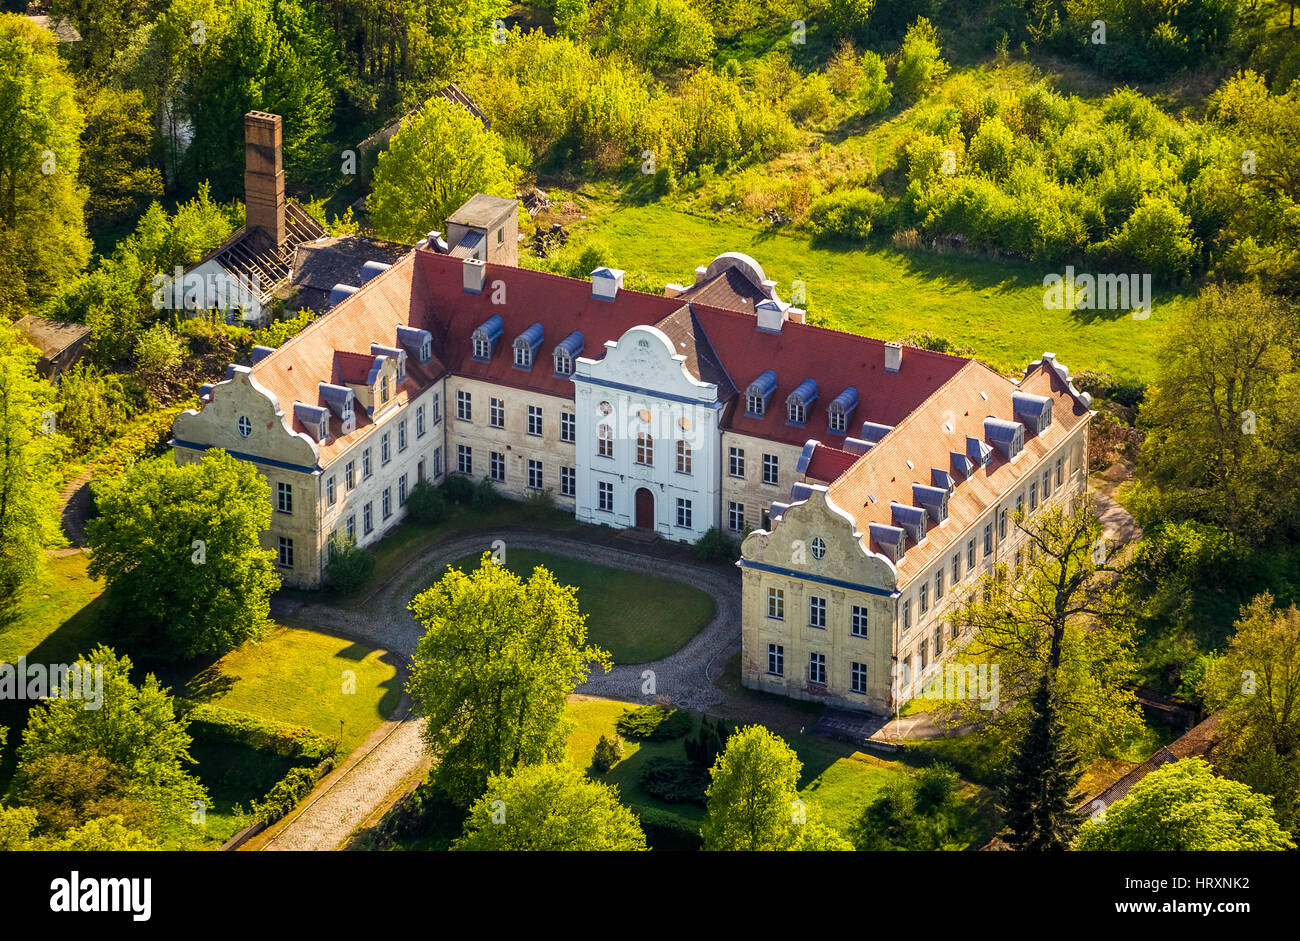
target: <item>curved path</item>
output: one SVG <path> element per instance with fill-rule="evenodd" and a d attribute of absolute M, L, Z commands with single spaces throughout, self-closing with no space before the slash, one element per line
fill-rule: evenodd
<path fill-rule="evenodd" d="M 740 582 L 738 574 L 716 567 L 668 560 L 606 544 L 539 532 L 496 531 L 458 537 L 431 547 L 353 609 L 280 597 L 272 601 L 272 615 L 352 637 L 410 659 L 423 632 L 406 607 L 414 596 L 434 582 L 448 563 L 489 548 L 496 539 L 504 542 L 507 556 L 512 548 L 546 551 L 613 567 L 671 578 L 705 591 L 715 600 L 716 612 L 712 622 L 671 656 L 651 663 L 616 665 L 609 674 L 596 673 L 576 693 L 642 703 L 662 694 L 681 706 L 701 709 L 722 702 L 722 693 L 712 684 L 731 655 L 740 648 Z M 327 777 L 289 818 L 267 831 L 268 838 L 252 843 L 265 849 L 330 850 L 342 848 L 358 828 L 375 818 L 429 762 L 418 733 L 420 719 L 404 713 L 382 727 L 333 774 Z M 645 693 L 646 671 L 653 671 L 654 693 Z"/>

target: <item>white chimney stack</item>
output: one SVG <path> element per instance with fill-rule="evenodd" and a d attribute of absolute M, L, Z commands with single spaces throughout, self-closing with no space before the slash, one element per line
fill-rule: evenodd
<path fill-rule="evenodd" d="M 480 259 L 471 256 L 463 259 L 462 265 L 463 277 L 463 289 L 465 293 L 480 294 L 485 281 L 486 269 L 485 263 Z"/>
<path fill-rule="evenodd" d="M 623 270 L 600 267 L 591 272 L 593 297 L 599 299 L 613 301 L 622 287 L 625 273 Z"/>
<path fill-rule="evenodd" d="M 778 303 L 770 299 L 759 302 L 755 308 L 757 323 L 757 329 L 764 332 L 779 333 L 786 319 L 786 310 Z"/>
<path fill-rule="evenodd" d="M 896 374 L 900 372 L 903 349 L 901 342 L 891 341 L 885 343 L 885 369 L 887 373 Z"/>

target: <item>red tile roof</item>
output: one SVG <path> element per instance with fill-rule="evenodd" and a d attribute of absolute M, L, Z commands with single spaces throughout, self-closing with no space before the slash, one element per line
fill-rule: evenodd
<path fill-rule="evenodd" d="M 820 443 L 815 449 L 805 473 L 807 479 L 828 483 L 835 480 L 849 469 L 861 455 L 849 452 Z"/>
<path fill-rule="evenodd" d="M 980 519 L 1009 491 L 1032 473 L 1041 473 L 1041 459 L 1089 416 L 1089 407 L 1074 396 L 1053 369 L 1032 368 L 1019 386 L 975 361 L 969 361 L 951 380 L 902 421 L 827 489 L 830 500 L 853 516 L 864 540 L 869 540 L 869 523 L 892 525 L 891 501 L 915 506 L 912 483 L 931 484 L 931 468 L 952 471 L 951 452 L 965 453 L 967 436 L 985 441 L 984 420 L 987 416 L 1013 421 L 1012 393 L 1018 389 L 1054 398 L 1052 425 L 1041 434 L 1026 433 L 1024 449 L 1015 460 L 1009 461 L 995 448 L 987 465 L 975 468 L 969 477 L 953 470 L 957 483 L 949 499 L 947 522 L 927 527 L 927 538 L 917 545 L 909 538 L 905 556 L 897 565 L 899 586 L 926 569 L 949 548 L 955 536 Z M 883 551 L 880 546 L 870 544 L 872 551 Z"/>
<path fill-rule="evenodd" d="M 375 359 L 375 354 L 344 351 L 336 351 L 334 359 L 335 363 L 335 383 L 343 383 L 366 384 Z M 311 402 L 306 404 L 316 404 Z"/>

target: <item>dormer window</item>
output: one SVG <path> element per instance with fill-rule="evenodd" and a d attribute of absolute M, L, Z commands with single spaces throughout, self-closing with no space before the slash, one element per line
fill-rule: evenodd
<path fill-rule="evenodd" d="M 386 376 L 382 376 L 380 382 L 380 398 L 381 404 L 389 402 L 389 390 L 388 377 Z"/>
<path fill-rule="evenodd" d="M 583 352 L 585 341 L 583 334 L 575 330 L 556 346 L 553 352 L 554 367 L 556 376 L 571 376 L 575 369 L 575 360 Z"/>
<path fill-rule="evenodd" d="M 531 369 L 537 351 L 543 339 L 543 326 L 539 323 L 534 323 L 514 340 L 513 349 L 514 367 L 521 369 Z"/>
<path fill-rule="evenodd" d="M 746 391 L 746 414 L 750 417 L 761 418 L 765 416 L 767 402 L 777 385 L 777 375 L 771 370 L 766 370 L 755 380 L 750 384 Z"/>
<path fill-rule="evenodd" d="M 1053 401 L 1049 396 L 1036 395 L 1020 391 L 1014 391 L 1012 397 L 1014 416 L 1027 427 L 1033 430 L 1035 434 L 1041 434 L 1049 428 L 1052 422 L 1052 407 Z"/>
<path fill-rule="evenodd" d="M 806 379 L 787 397 L 787 424 L 800 425 L 806 424 L 809 409 L 818 396 L 816 380 Z"/>
<path fill-rule="evenodd" d="M 503 330 L 503 319 L 498 315 L 494 315 L 477 328 L 472 335 L 473 359 L 480 362 L 488 362 L 492 355 L 496 342 Z"/>
<path fill-rule="evenodd" d="M 424 339 L 421 345 L 419 355 L 421 362 L 428 362 L 432 357 L 432 350 L 431 339 Z"/>
<path fill-rule="evenodd" d="M 856 388 L 851 387 L 846 389 L 830 403 L 828 410 L 829 429 L 832 433 L 846 434 L 850 416 L 858 404 L 858 394 Z"/>

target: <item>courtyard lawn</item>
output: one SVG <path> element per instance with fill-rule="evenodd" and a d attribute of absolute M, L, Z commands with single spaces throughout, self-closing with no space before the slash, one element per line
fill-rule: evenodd
<path fill-rule="evenodd" d="M 806 734 L 784 736 L 803 764 L 799 793 L 821 821 L 843 833 L 878 792 L 891 781 L 915 773 L 912 764 L 860 752 L 847 745 Z M 645 793 L 639 785 L 640 770 L 648 759 L 660 756 L 685 759 L 683 738 L 662 742 L 624 741 L 625 756 L 605 775 L 596 778 L 618 786 L 622 802 L 632 807 L 651 807 L 677 815 L 684 820 L 699 823 L 705 816 L 704 809 L 693 804 L 664 802 Z M 568 758 L 575 766 L 587 772 L 595 746 L 601 734 L 613 737 L 617 718 L 631 705 L 625 703 L 600 699 L 571 698 L 567 715 L 576 724 L 568 739 Z M 989 793 L 978 787 L 963 781 L 958 793 L 962 806 L 972 818 L 988 815 Z M 983 827 L 991 836 L 992 826 Z"/>
<path fill-rule="evenodd" d="M 815 246 L 803 235 L 787 235 L 685 213 L 657 203 L 601 212 L 580 226 L 585 233 L 597 236 L 612 248 L 614 260 L 627 268 L 648 274 L 658 283 L 691 283 L 695 267 L 726 251 L 740 251 L 755 257 L 787 301 L 793 279 L 805 281 L 810 322 L 886 340 L 897 339 L 915 331 L 932 331 L 960 347 L 971 347 L 980 358 L 1005 371 L 1017 373 L 1047 350 L 1073 371 L 1098 370 L 1148 379 L 1154 370 L 1154 355 L 1172 310 L 1188 300 L 1182 295 L 1157 292 L 1149 320 L 1137 320 L 1120 312 L 1051 310 L 1043 308 L 1043 276 L 1064 268 L 922 252 L 905 253 L 883 248 L 851 249 Z"/>
<path fill-rule="evenodd" d="M 103 592 L 103 583 L 87 575 L 89 556 L 79 552 L 67 556 L 49 558 L 50 582 L 23 600 L 14 623 L 0 628 L 0 662 L 15 662 L 21 655 L 44 662 L 68 662 L 93 646 L 95 616 L 99 607 L 96 601 Z"/>
<path fill-rule="evenodd" d="M 642 663 L 657 660 L 672 654 L 710 623 L 715 613 L 715 603 L 707 593 L 679 582 L 554 554 L 529 550 L 507 550 L 506 565 L 513 572 L 526 579 L 537 565 L 547 568 L 560 583 L 577 587 L 580 610 L 587 615 L 588 641 L 609 651 L 616 663 Z M 453 565 L 463 571 L 471 571 L 478 566 L 478 554 L 458 559 Z"/>
<path fill-rule="evenodd" d="M 304 726 L 331 738 L 338 738 L 343 721 L 340 757 L 352 753 L 396 708 L 401 696 L 401 681 L 393 657 L 364 645 L 331 635 L 277 625 L 265 640 L 236 649 L 190 679 L 178 695 L 292 725 Z"/>

